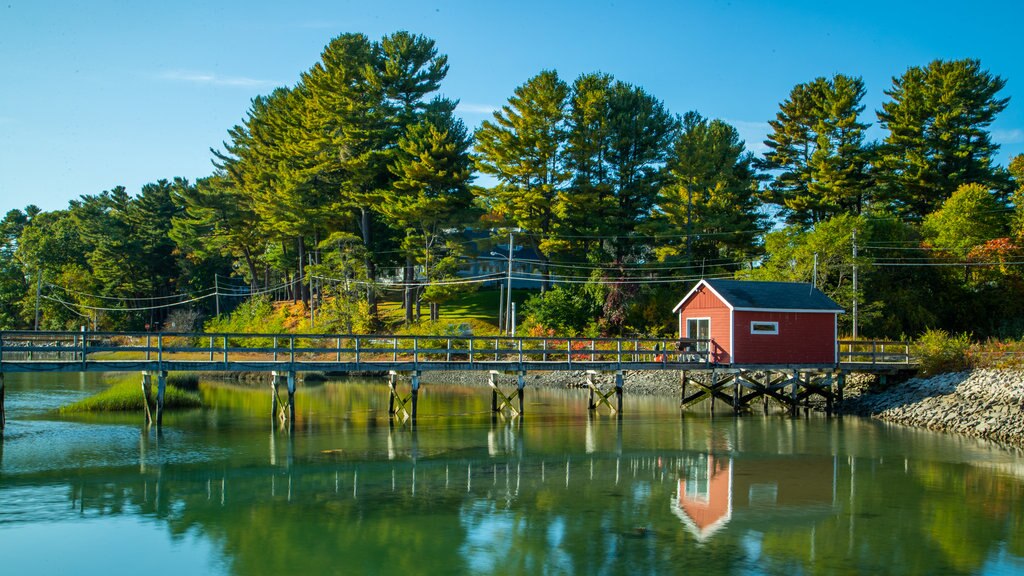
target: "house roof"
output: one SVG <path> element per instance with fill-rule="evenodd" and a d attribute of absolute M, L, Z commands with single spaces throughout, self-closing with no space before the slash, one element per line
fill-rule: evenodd
<path fill-rule="evenodd" d="M 722 279 L 706 279 L 699 282 L 674 308 L 672 312 L 677 312 L 696 290 L 702 285 L 706 285 L 730 307 L 735 310 L 788 311 L 821 312 L 841 313 L 845 312 L 838 304 L 822 292 L 808 283 L 749 281 Z"/>

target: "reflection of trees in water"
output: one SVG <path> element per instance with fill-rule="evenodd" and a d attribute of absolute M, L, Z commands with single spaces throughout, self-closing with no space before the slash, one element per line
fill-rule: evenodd
<path fill-rule="evenodd" d="M 140 514 L 165 520 L 172 534 L 201 533 L 220 546 L 237 574 L 314 572 L 443 573 L 532 573 L 536 572 L 605 573 L 667 572 L 692 568 L 711 573 L 745 571 L 757 565 L 767 573 L 817 573 L 889 571 L 911 574 L 978 572 L 1005 541 L 1009 553 L 1020 555 L 1021 481 L 970 467 L 873 459 L 837 460 L 834 478 L 822 474 L 835 496 L 830 506 L 822 507 L 817 496 L 804 508 L 798 499 L 777 505 L 777 516 L 765 515 L 764 502 L 745 503 L 726 527 L 699 545 L 668 506 L 687 467 L 707 459 L 695 453 L 576 456 L 559 460 L 510 457 L 463 459 L 433 458 L 359 463 L 330 461 L 225 470 L 162 466 L 140 474 L 130 469 L 87 480 L 71 491 L 76 505 L 97 515 Z M 734 474 L 772 467 L 742 465 L 743 455 L 733 457 Z M 772 483 L 772 478 L 751 476 L 741 490 Z M 802 458 L 788 458 L 780 464 L 800 468 Z"/>
<path fill-rule="evenodd" d="M 909 574 L 976 572 L 1004 546 L 1012 554 L 1022 554 L 1021 480 L 985 469 L 944 463 L 980 459 L 968 452 L 934 457 L 928 437 L 858 424 L 856 420 L 822 422 L 753 418 L 629 420 L 601 417 L 586 420 L 583 396 L 566 397 L 584 413 L 553 416 L 528 412 L 526 420 L 491 422 L 486 389 L 466 392 L 464 415 L 450 421 L 424 419 L 419 428 L 387 425 L 385 387 L 329 385 L 299 390 L 299 434 L 270 433 L 269 387 L 253 390 L 217 387 L 215 404 L 261 416 L 258 420 L 222 424 L 215 409 L 187 427 L 201 448 L 231 445 L 230 456 L 203 464 L 181 464 L 173 460 L 185 446 L 181 436 L 162 441 L 146 435 L 140 445 L 140 467 L 99 469 L 72 465 L 28 478 L 0 477 L 0 487 L 69 485 L 69 498 L 84 515 L 140 515 L 165 522 L 172 535 L 201 534 L 217 544 L 237 574 L 321 572 L 431 573 L 676 573 L 695 570 L 704 573 L 818 573 L 892 571 Z M 682 480 L 694 479 L 729 470 L 734 512 L 723 528 L 700 543 L 670 507 Z M 908 462 L 893 454 L 921 454 L 921 459 Z M 832 454 L 888 454 L 854 458 Z"/>

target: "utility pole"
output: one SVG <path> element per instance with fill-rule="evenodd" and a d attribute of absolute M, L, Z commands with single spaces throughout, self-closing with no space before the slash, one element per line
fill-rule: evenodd
<path fill-rule="evenodd" d="M 41 287 L 41 268 L 37 266 L 37 286 L 36 295 L 35 318 L 35 331 L 39 331 L 40 319 L 40 309 Z"/>
<path fill-rule="evenodd" d="M 505 301 L 505 285 L 498 283 L 499 291 L 499 305 L 498 324 L 499 332 L 503 332 L 505 327 L 505 315 L 504 311 Z"/>
<path fill-rule="evenodd" d="M 853 315 L 852 332 L 852 337 L 855 341 L 858 336 L 858 285 L 857 262 L 857 253 L 856 230 L 853 230 L 852 235 L 853 277 L 852 281 L 853 285 L 853 296 L 852 311 Z"/>
<path fill-rule="evenodd" d="M 220 317 L 220 303 L 219 284 L 218 275 L 219 274 L 215 273 L 215 291 L 216 311 L 216 315 Z"/>
<path fill-rule="evenodd" d="M 507 272 L 507 283 L 506 294 L 507 302 L 505 308 L 506 318 L 505 325 L 506 333 L 511 334 L 511 325 L 512 321 L 511 317 L 512 299 L 512 266 L 514 245 L 513 234 L 510 230 L 509 235 L 508 257 Z"/>
<path fill-rule="evenodd" d="M 813 288 L 817 288 L 818 261 L 818 254 L 819 253 L 815 252 L 813 262 L 813 271 L 812 284 Z"/>

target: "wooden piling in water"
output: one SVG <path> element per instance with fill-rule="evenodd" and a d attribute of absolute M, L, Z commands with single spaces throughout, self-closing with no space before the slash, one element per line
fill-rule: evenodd
<path fill-rule="evenodd" d="M 151 410 L 151 376 L 149 372 L 142 372 L 141 389 L 144 402 L 145 422 L 146 425 L 151 425 L 153 422 L 153 418 Z"/>
<path fill-rule="evenodd" d="M 280 373 L 275 371 L 272 372 L 271 385 L 271 402 L 272 406 L 271 415 L 272 422 L 279 418 L 283 418 L 283 414 L 279 414 L 278 410 L 279 394 Z"/>
<path fill-rule="evenodd" d="M 295 406 L 294 402 L 296 386 L 296 373 L 293 371 L 289 371 L 287 375 L 288 399 L 288 415 L 290 420 L 294 425 L 295 413 Z"/>
<path fill-rule="evenodd" d="M 525 380 L 525 373 L 521 372 L 518 376 L 517 383 L 517 388 L 519 404 L 519 413 L 521 416 L 524 412 L 524 402 Z"/>
<path fill-rule="evenodd" d="M 418 371 L 413 373 L 411 380 L 411 385 L 412 389 L 411 394 L 411 402 L 412 406 L 411 413 L 411 418 L 414 423 L 418 415 L 417 414 L 418 396 L 420 381 L 420 374 Z"/>
<path fill-rule="evenodd" d="M 5 428 L 6 423 L 5 400 L 5 376 L 3 372 L 0 372 L 0 434 Z"/>
<path fill-rule="evenodd" d="M 162 425 L 162 420 L 164 405 L 164 401 L 166 389 L 167 373 L 166 371 L 159 371 L 157 374 L 157 409 L 156 422 L 159 429 Z"/>
<path fill-rule="evenodd" d="M 390 372 L 388 378 L 389 393 L 388 408 L 388 415 L 392 417 L 395 413 L 395 396 L 396 392 L 395 390 L 397 374 L 393 372 Z"/>
<path fill-rule="evenodd" d="M 622 410 L 624 378 L 622 371 L 617 371 L 615 375 L 615 391 L 617 399 L 617 403 L 616 412 L 621 418 Z"/>

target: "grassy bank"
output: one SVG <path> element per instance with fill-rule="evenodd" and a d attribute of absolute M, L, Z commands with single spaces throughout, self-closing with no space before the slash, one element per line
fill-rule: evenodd
<path fill-rule="evenodd" d="M 121 376 L 113 379 L 110 388 L 82 400 L 60 408 L 59 413 L 64 414 L 99 412 L 144 411 L 144 405 L 140 376 Z M 167 410 L 198 408 L 202 406 L 200 396 L 196 390 L 198 386 L 198 377 L 192 374 L 171 374 L 168 378 L 163 407 Z M 154 377 L 151 395 L 155 403 L 156 380 Z"/>

